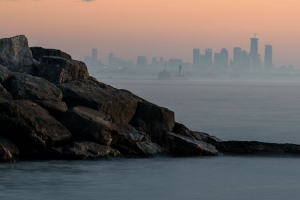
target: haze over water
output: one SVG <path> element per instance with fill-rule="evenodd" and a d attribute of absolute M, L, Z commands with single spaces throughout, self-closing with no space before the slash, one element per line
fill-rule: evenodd
<path fill-rule="evenodd" d="M 296 199 L 300 195 L 298 157 L 286 156 L 220 156 L 216 157 L 162 158 L 136 159 L 113 159 L 93 161 L 49 161 L 10 163 L 0 165 L 0 199 L 20 199 L 24 200 L 46 199 L 109 199 L 116 200 L 127 199 L 138 200 L 142 199 L 177 200 L 211 199 L 216 200 L 243 200 L 262 199 L 266 200 L 283 199 Z M 169 81 L 147 80 L 113 79 L 98 79 L 115 87 L 127 89 L 150 101 L 175 111 L 176 120 L 186 125 L 193 130 L 203 131 L 225 140 L 254 140 L 283 143 L 287 142 L 300 144 L 300 129 L 298 121 L 300 114 L 299 108 L 300 82 L 259 82 L 213 81 L 191 81 L 177 80 Z"/>

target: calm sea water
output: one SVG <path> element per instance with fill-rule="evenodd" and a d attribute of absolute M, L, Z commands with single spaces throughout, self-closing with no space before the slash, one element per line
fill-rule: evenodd
<path fill-rule="evenodd" d="M 137 200 L 144 199 L 191 200 L 196 199 L 215 200 L 296 199 L 300 197 L 300 169 L 298 165 L 300 161 L 300 157 L 272 157 L 250 156 L 222 156 L 218 157 L 164 158 L 138 159 L 109 159 L 94 161 L 50 161 L 11 163 L 0 164 L 0 199 L 43 199 L 47 200 L 54 199 L 110 199 L 120 200 L 126 199 Z M 186 125 L 191 129 L 206 132 L 226 140 L 256 140 L 269 142 L 294 143 L 300 144 L 300 125 L 298 121 L 300 117 L 300 82 L 250 82 L 218 81 L 170 81 L 115 79 L 100 79 L 100 81 L 105 82 L 115 87 L 127 89 L 140 96 L 152 102 L 170 109 L 176 113 L 176 120 Z"/>

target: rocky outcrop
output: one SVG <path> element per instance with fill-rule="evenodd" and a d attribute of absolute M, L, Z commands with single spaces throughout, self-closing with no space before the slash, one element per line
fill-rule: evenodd
<path fill-rule="evenodd" d="M 16 72 L 20 72 L 24 73 L 33 74 L 35 73 L 35 63 L 30 49 L 28 45 L 28 41 L 26 37 L 23 35 L 13 37 L 0 39 L 0 65 L 2 65 L 7 68 L 11 71 Z"/>
<path fill-rule="evenodd" d="M 19 155 L 19 150 L 16 145 L 11 142 L 11 141 L 6 139 L 2 137 L 0 137 L 0 162 L 4 162 L 15 161 L 15 160 Z"/>
<path fill-rule="evenodd" d="M 50 116 L 48 112 L 36 104 L 32 102 L 25 100 L 19 100 L 12 102 L 4 102 L 0 103 L 0 136 L 4 137 L 9 139 L 19 147 L 20 151 L 20 155 L 26 157 L 43 157 L 48 149 L 54 146 L 58 146 L 64 144 L 70 140 L 71 134 L 63 125 L 54 118 Z"/>
<path fill-rule="evenodd" d="M 118 150 L 105 146 L 94 143 L 93 142 L 79 141 L 80 142 L 75 142 L 66 146 L 58 148 L 54 148 L 52 149 L 56 151 L 57 156 L 62 159 L 96 159 L 101 158 L 112 157 L 121 156 L 120 152 Z"/>
<path fill-rule="evenodd" d="M 98 111 L 103 114 L 109 116 L 113 122 L 127 124 L 132 118 L 135 113 L 137 103 L 142 100 L 132 96 L 131 93 L 125 92 L 127 91 L 118 90 L 100 83 L 90 80 L 87 81 L 73 81 L 65 83 L 58 85 L 61 90 L 63 94 L 63 99 L 67 104 L 69 108 L 79 106 L 83 106 L 91 108 Z"/>
<path fill-rule="evenodd" d="M 205 142 L 193 139 L 180 135 L 171 132 L 167 132 L 164 136 L 163 141 L 163 146 L 167 149 L 173 154 L 175 155 L 186 156 L 194 156 L 205 155 L 207 156 L 218 155 L 218 151 L 213 145 L 206 143 Z"/>
<path fill-rule="evenodd" d="M 0 84 L 2 84 L 9 78 L 11 74 L 10 70 L 9 70 L 1 65 L 0 66 Z"/>
<path fill-rule="evenodd" d="M 29 48 L 26 36 L 17 36 L 12 38 L 0 39 L 0 162 L 34 158 L 45 159 L 93 159 L 118 156 L 133 157 L 145 157 L 161 155 L 186 156 L 214 156 L 220 153 L 227 154 L 280 154 L 285 153 L 300 154 L 300 146 L 292 144 L 282 144 L 255 142 L 233 141 L 223 141 L 218 138 L 205 133 L 190 130 L 182 124 L 175 122 L 173 112 L 165 108 L 153 104 L 125 90 L 119 90 L 90 77 L 85 64 L 74 60 L 66 53 L 59 50 L 37 47 Z"/>
<path fill-rule="evenodd" d="M 172 131 L 175 123 L 174 116 L 174 112 L 171 111 L 165 108 L 160 107 L 151 103 L 143 101 L 144 102 L 138 102 L 137 107 L 135 113 L 133 117 L 129 123 L 137 129 L 150 135 L 151 139 L 155 141 L 160 141 L 165 132 L 167 132 Z"/>
<path fill-rule="evenodd" d="M 285 153 L 292 154 L 300 154 L 300 145 L 290 144 L 289 144 L 267 143 L 255 141 L 226 141 L 222 142 L 219 142 L 213 143 L 216 148 L 221 152 L 227 154 L 281 154 Z"/>
<path fill-rule="evenodd" d="M 32 76 L 27 74 L 19 73 L 13 73 L 11 77 L 7 81 L 5 85 L 6 89 L 10 92 L 15 100 L 29 100 L 38 104 L 45 109 L 49 111 L 49 113 L 58 118 L 68 109 L 65 103 L 61 101 L 62 97 L 62 92 L 55 85 L 40 77 Z"/>
<path fill-rule="evenodd" d="M 84 63 L 79 61 L 66 59 L 64 58 L 47 56 L 43 56 L 41 60 L 41 62 L 38 66 L 37 72 L 36 75 L 40 77 L 42 77 L 55 84 L 65 83 L 74 80 L 87 80 L 89 76 L 89 75 L 86 64 Z"/>
<path fill-rule="evenodd" d="M 42 61 L 42 57 L 45 56 L 58 57 L 70 60 L 73 58 L 68 54 L 60 50 L 54 49 L 47 49 L 40 47 L 30 47 L 31 51 L 32 51 L 32 55 L 34 59 L 40 62 Z"/>

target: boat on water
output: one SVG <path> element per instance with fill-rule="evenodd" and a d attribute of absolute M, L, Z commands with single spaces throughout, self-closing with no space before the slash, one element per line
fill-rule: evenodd
<path fill-rule="evenodd" d="M 166 70 L 166 63 L 165 65 L 165 69 L 163 71 L 159 72 L 158 77 L 159 80 L 187 80 L 187 76 L 182 73 L 182 65 L 179 66 L 179 71 L 178 75 L 173 76 L 172 73 Z"/>

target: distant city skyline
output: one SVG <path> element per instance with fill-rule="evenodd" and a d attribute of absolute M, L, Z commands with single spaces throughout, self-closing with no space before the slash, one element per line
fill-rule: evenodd
<path fill-rule="evenodd" d="M 105 0 L 97 0 L 88 2 L 69 0 L 62 1 L 58 0 L 44 0 L 40 1 L 30 0 L 1 0 L 0 5 L 1 9 L 0 16 L 1 31 L 0 38 L 23 34 L 27 36 L 30 42 L 30 46 L 41 46 L 47 48 L 56 48 L 70 53 L 74 58 L 79 59 L 88 54 L 92 48 L 98 49 L 98 59 L 106 63 L 108 62 L 108 53 L 113 52 L 116 56 L 129 60 L 136 60 L 136 55 L 146 55 L 149 60 L 153 57 L 178 58 L 192 62 L 191 48 L 200 47 L 201 52 L 210 47 L 214 53 L 219 52 L 226 47 L 231 59 L 233 56 L 232 48 L 239 47 L 249 52 L 249 39 L 256 31 L 259 38 L 259 52 L 263 59 L 265 45 L 269 43 L 273 46 L 274 63 L 276 66 L 292 64 L 296 67 L 300 67 L 300 42 L 299 38 L 300 32 L 299 24 L 300 14 L 299 10 L 300 0 L 225 0 L 185 0 L 154 0 L 150 1 L 132 0 L 113 1 Z"/>

